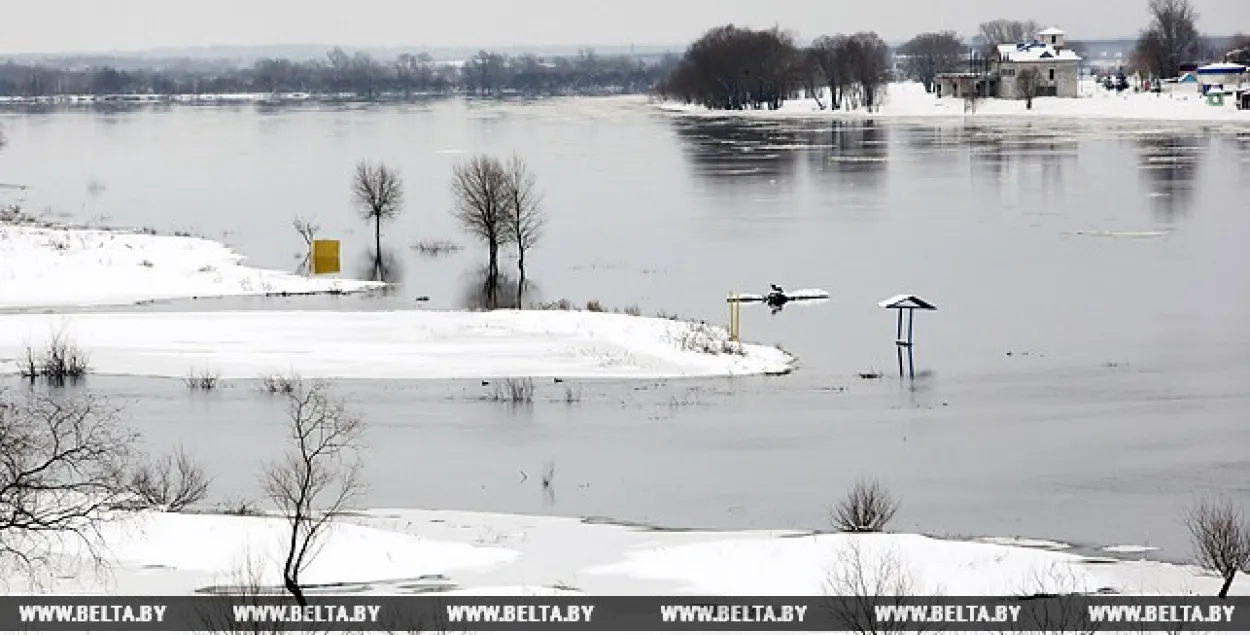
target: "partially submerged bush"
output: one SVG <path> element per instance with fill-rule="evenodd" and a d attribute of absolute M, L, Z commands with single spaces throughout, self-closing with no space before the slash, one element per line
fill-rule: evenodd
<path fill-rule="evenodd" d="M 519 405 L 532 403 L 535 391 L 535 384 L 531 378 L 507 378 L 498 383 L 492 384 L 492 390 L 489 396 L 490 401 Z"/>
<path fill-rule="evenodd" d="M 413 244 L 412 248 L 416 250 L 421 254 L 426 256 L 435 257 L 446 255 L 460 251 L 464 247 L 446 240 L 430 240 L 428 241 L 419 241 Z"/>
<path fill-rule="evenodd" d="M 29 345 L 25 346 L 23 354 L 18 363 L 21 376 L 32 381 L 42 378 L 53 384 L 62 385 L 67 381 L 76 381 L 86 375 L 89 369 L 88 362 L 89 356 L 80 348 L 62 331 L 58 331 L 38 350 Z"/>
<path fill-rule="evenodd" d="M 299 378 L 294 376 L 286 376 L 277 374 L 260 377 L 260 389 L 264 392 L 271 394 L 278 394 L 289 395 L 294 393 L 299 387 L 301 382 Z"/>
<path fill-rule="evenodd" d="M 875 479 L 859 480 L 838 504 L 834 506 L 830 513 L 830 520 L 834 527 L 841 531 L 861 533 L 882 531 L 898 510 L 899 504 L 885 488 Z"/>
<path fill-rule="evenodd" d="M 207 392 L 216 389 L 219 383 L 220 375 L 217 371 L 206 368 L 202 369 L 191 369 L 184 378 L 184 384 L 191 390 L 201 390 Z"/>
<path fill-rule="evenodd" d="M 182 448 L 178 448 L 172 455 L 167 455 L 158 461 L 141 465 L 132 474 L 130 480 L 130 488 L 140 504 L 147 507 L 156 507 L 173 512 L 181 511 L 190 505 L 200 502 L 206 496 L 212 480 L 205 472 Z"/>

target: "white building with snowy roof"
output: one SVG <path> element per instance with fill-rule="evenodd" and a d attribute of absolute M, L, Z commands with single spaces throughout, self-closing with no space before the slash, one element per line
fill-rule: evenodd
<path fill-rule="evenodd" d="M 998 97 L 1009 99 L 1024 98 L 1018 91 L 1017 79 L 1022 71 L 1029 69 L 1035 70 L 1040 81 L 1035 96 L 1077 97 L 1080 56 L 1066 47 L 1064 31 L 1052 27 L 1039 32 L 1033 41 L 1013 44 L 1004 44 L 997 46 L 992 63 L 993 86 Z"/>

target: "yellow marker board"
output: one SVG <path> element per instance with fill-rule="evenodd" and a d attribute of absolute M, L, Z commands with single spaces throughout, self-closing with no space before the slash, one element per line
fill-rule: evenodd
<path fill-rule="evenodd" d="M 312 246 L 312 271 L 314 275 L 319 274 L 340 273 L 340 242 L 336 240 L 314 240 Z"/>

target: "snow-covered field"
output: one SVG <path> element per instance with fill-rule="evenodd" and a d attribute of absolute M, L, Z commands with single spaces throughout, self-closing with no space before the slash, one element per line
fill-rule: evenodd
<path fill-rule="evenodd" d="M 43 227 L 31 224 L 0 223 L 0 308 L 108 305 L 180 298 L 275 294 L 348 293 L 375 287 L 381 283 L 352 280 L 306 277 L 282 271 L 261 269 L 243 265 L 244 256 L 217 242 L 198 238 L 154 235 L 101 229 Z"/>
<path fill-rule="evenodd" d="M 794 360 L 777 348 L 729 343 L 724 328 L 665 319 L 578 311 L 510 311 L 476 312 L 406 310 L 383 312 L 293 311 L 102 313 L 59 315 L 29 314 L 0 315 L 0 372 L 16 372 L 16 362 L 28 344 L 37 349 L 55 333 L 62 333 L 89 355 L 91 373 L 183 377 L 193 370 L 210 370 L 226 378 L 248 378 L 293 371 L 305 377 L 379 379 L 526 377 L 606 378 L 712 376 L 787 372 Z"/>
<path fill-rule="evenodd" d="M 766 595 L 822 595 L 847 571 L 847 564 L 856 557 L 872 572 L 885 558 L 896 562 L 916 594 L 974 595 L 1104 591 L 1131 594 L 1214 594 L 1220 580 L 1193 567 L 1139 560 L 1092 559 L 1059 550 L 946 540 L 907 534 L 805 534 L 781 531 L 717 532 L 667 532 L 585 522 L 575 519 L 411 510 L 372 510 L 346 517 L 333 530 L 303 579 L 310 585 L 343 584 L 336 593 L 407 594 L 417 589 L 479 594 L 545 594 L 567 592 L 595 595 L 685 594 Z M 177 595 L 217 586 L 246 583 L 277 584 L 284 528 L 278 519 L 262 517 L 144 512 L 107 526 L 103 538 L 113 564 L 107 575 L 48 576 L 41 592 Z M 67 545 L 60 566 L 71 566 L 79 551 Z M 9 579 L 8 591 L 23 592 L 24 579 Z M 1234 584 L 1233 594 L 1250 593 L 1244 577 Z"/>
<path fill-rule="evenodd" d="M 975 112 L 966 113 L 963 98 L 939 98 L 924 91 L 923 86 L 915 81 L 889 84 L 885 102 L 877 112 L 869 113 L 862 108 L 854 111 L 821 110 L 816 101 L 808 98 L 787 100 L 780 110 L 714 111 L 695 105 L 660 102 L 658 108 L 675 113 L 709 116 L 737 116 L 766 119 L 779 118 L 842 117 L 911 118 L 942 117 L 1010 117 L 1181 121 L 1242 122 L 1250 125 L 1250 111 L 1237 110 L 1230 99 L 1222 106 L 1209 106 L 1196 94 L 1161 94 L 1105 91 L 1085 82 L 1079 98 L 1035 98 L 1032 110 L 1026 109 L 1024 100 L 985 99 L 978 102 Z"/>

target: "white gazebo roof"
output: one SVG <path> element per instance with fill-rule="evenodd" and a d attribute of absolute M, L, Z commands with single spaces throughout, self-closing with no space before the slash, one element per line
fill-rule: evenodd
<path fill-rule="evenodd" d="M 905 309 L 936 310 L 936 306 L 915 295 L 907 294 L 900 294 L 882 301 L 878 303 L 881 308 L 892 309 Z"/>
<path fill-rule="evenodd" d="M 1063 35 L 1066 33 L 1057 27 L 1052 26 L 1044 30 L 1039 32 L 1039 35 Z"/>

